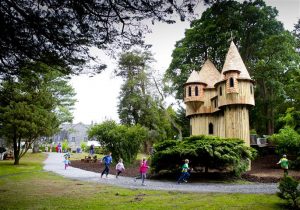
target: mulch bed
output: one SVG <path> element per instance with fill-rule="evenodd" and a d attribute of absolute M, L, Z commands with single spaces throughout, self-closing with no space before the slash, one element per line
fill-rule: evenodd
<path fill-rule="evenodd" d="M 80 160 L 71 160 L 71 166 L 77 168 L 83 169 L 84 170 L 91 171 L 95 172 L 100 173 L 104 170 L 104 164 L 99 161 L 98 161 L 95 163 L 89 163 L 83 162 Z M 125 172 L 122 173 L 121 176 L 136 177 L 139 173 L 139 162 L 141 161 L 135 161 L 137 162 L 129 166 L 126 166 L 125 164 Z M 112 164 L 110 168 L 110 174 L 116 174 L 115 165 L 116 164 Z"/>
<path fill-rule="evenodd" d="M 276 164 L 279 159 L 276 155 L 267 155 L 257 158 L 256 160 L 252 161 L 251 166 L 251 170 L 242 175 L 242 179 L 253 182 L 268 183 L 275 183 L 279 182 L 283 175 L 283 172 L 279 165 Z M 95 163 L 89 163 L 83 162 L 79 160 L 74 160 L 70 162 L 72 163 L 72 167 L 79 168 L 84 170 L 96 172 L 101 173 L 104 168 L 104 164 L 101 164 L 99 161 Z M 193 173 L 190 180 L 199 181 L 218 180 L 226 179 L 230 179 L 230 175 L 223 173 L 222 174 L 218 173 L 209 173 L 208 175 L 203 173 Z M 137 176 L 139 173 L 139 165 L 140 161 L 137 161 L 133 164 L 128 166 L 124 165 L 126 169 L 122 176 L 133 177 Z M 171 174 L 167 175 L 165 175 L 158 177 L 151 176 L 154 180 L 155 178 L 159 179 L 167 179 L 174 180 L 178 175 Z M 295 179 L 300 180 L 300 171 L 295 171 L 289 170 L 289 175 L 295 178 Z M 110 174 L 115 174 L 116 172 L 114 163 L 110 168 Z"/>

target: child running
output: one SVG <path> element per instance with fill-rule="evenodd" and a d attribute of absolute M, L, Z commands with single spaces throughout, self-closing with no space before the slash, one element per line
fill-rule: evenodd
<path fill-rule="evenodd" d="M 71 163 L 69 159 L 68 160 L 68 156 L 65 156 L 64 162 L 63 160 L 65 167 L 65 171 L 67 168 L 70 164 Z"/>
<path fill-rule="evenodd" d="M 177 180 L 178 184 L 181 184 L 183 182 L 187 182 L 187 178 L 188 179 L 190 175 L 188 171 L 189 169 L 189 165 L 188 167 L 189 161 L 188 159 L 185 159 L 185 162 L 183 166 L 182 165 L 182 170 L 181 175 L 178 180 L 178 182 Z"/>
<path fill-rule="evenodd" d="M 140 170 L 140 177 L 135 177 L 134 179 L 135 183 L 137 179 L 142 179 L 142 186 L 146 186 L 145 182 L 144 184 L 146 178 L 146 174 L 149 167 L 147 164 L 145 156 L 142 160 L 141 164 L 140 165 L 139 172 Z"/>
<path fill-rule="evenodd" d="M 124 168 L 123 160 L 120 158 L 117 165 L 116 166 L 116 177 L 117 179 L 119 175 L 124 171 L 125 171 L 125 166 Z"/>
<path fill-rule="evenodd" d="M 284 154 L 277 164 L 280 164 L 282 169 L 283 169 L 284 173 L 284 176 L 287 176 L 288 174 L 288 160 L 286 155 Z"/>
<path fill-rule="evenodd" d="M 112 155 L 111 157 L 112 153 L 110 151 L 107 156 L 106 154 L 105 158 L 104 156 L 101 162 L 102 163 L 103 161 L 105 165 L 105 169 L 102 171 L 101 175 L 101 179 L 105 173 L 106 174 L 106 178 L 108 178 L 110 164 L 112 163 Z"/>

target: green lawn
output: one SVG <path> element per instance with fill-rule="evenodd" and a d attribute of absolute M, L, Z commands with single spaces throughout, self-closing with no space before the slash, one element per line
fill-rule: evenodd
<path fill-rule="evenodd" d="M 43 154 L 28 154 L 25 158 L 21 159 L 19 167 L 12 165 L 13 161 L 0 161 L 0 209 L 98 209 L 156 209 L 225 209 L 248 209 L 255 210 L 260 209 L 264 210 L 271 209 L 283 209 L 286 204 L 275 195 L 239 194 L 203 193 L 169 192 L 163 191 L 141 190 L 136 190 L 126 189 L 99 184 L 66 179 L 52 173 L 42 171 L 42 162 L 45 157 Z"/>

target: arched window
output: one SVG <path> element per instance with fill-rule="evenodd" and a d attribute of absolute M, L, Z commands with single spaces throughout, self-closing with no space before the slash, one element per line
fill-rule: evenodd
<path fill-rule="evenodd" d="M 188 96 L 191 96 L 191 87 L 189 85 L 188 90 Z"/>
<path fill-rule="evenodd" d="M 209 123 L 209 134 L 213 134 L 213 124 L 211 123 Z"/>
<path fill-rule="evenodd" d="M 231 76 L 230 81 L 230 87 L 234 87 L 234 80 Z"/>
<path fill-rule="evenodd" d="M 220 96 L 222 96 L 222 86 L 221 88 L 220 86 L 219 91 Z"/>
<path fill-rule="evenodd" d="M 195 96 L 198 96 L 198 86 L 196 86 L 195 89 Z"/>

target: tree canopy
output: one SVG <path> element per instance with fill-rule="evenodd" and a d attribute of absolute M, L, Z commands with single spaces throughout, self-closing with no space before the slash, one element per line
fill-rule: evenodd
<path fill-rule="evenodd" d="M 73 120 L 70 111 L 75 102 L 73 98 L 74 94 L 75 94 L 73 88 L 68 85 L 66 78 L 62 77 L 62 74 L 59 70 L 51 68 L 43 63 L 30 63 L 22 68 L 18 77 L 8 77 L 1 81 L 0 88 L 0 124 L 1 128 L 0 133 L 1 137 L 5 139 L 8 143 L 12 143 L 14 150 L 15 164 L 19 164 L 19 159 L 24 155 L 34 142 L 40 138 L 52 135 L 57 131 L 60 123 Z M 21 142 L 25 142 L 25 146 L 21 147 Z"/>
<path fill-rule="evenodd" d="M 129 125 L 134 125 L 139 124 L 149 129 L 150 133 L 149 137 L 152 142 L 156 140 L 169 138 L 174 136 L 175 132 L 168 117 L 170 116 L 168 111 L 161 105 L 161 101 L 156 96 L 153 89 L 151 89 L 152 84 L 151 80 L 152 70 L 150 66 L 153 61 L 151 53 L 147 51 L 142 52 L 142 51 L 133 50 L 128 52 L 122 53 L 119 58 L 118 67 L 115 71 L 116 75 L 120 76 L 124 79 L 124 83 L 121 87 L 118 109 L 119 117 L 122 124 Z"/>
<path fill-rule="evenodd" d="M 121 157 L 126 163 L 131 163 L 135 160 L 141 145 L 146 139 L 148 135 L 148 132 L 146 128 L 139 125 L 130 126 L 122 125 L 118 125 L 113 121 L 109 120 L 104 122 L 100 124 L 94 125 L 88 132 L 89 138 L 95 138 L 104 147 L 106 151 L 112 152 L 112 155 L 116 161 Z"/>
<path fill-rule="evenodd" d="M 183 21 L 188 13 L 192 13 L 197 0 L 179 2 L 175 1 L 148 0 L 144 1 L 134 0 L 109 0 L 105 1 L 99 0 L 69 0 L 65 1 L 57 0 L 22 0 L 18 1 L 10 0 L 2 0 L 0 7 L 0 23 L 1 27 L 0 42 L 0 74 L 16 74 L 20 66 L 29 61 L 41 61 L 49 65 L 55 64 L 65 67 L 66 72 L 79 70 L 92 58 L 87 47 L 95 46 L 103 50 L 110 50 L 122 47 L 127 48 L 135 44 L 143 44 L 142 38 L 145 32 L 149 31 L 144 20 L 149 19 L 154 23 L 156 21 L 162 21 L 168 23 L 174 23 L 175 16 L 179 15 Z M 99 71 L 106 67 L 101 63 L 95 67 Z"/>

